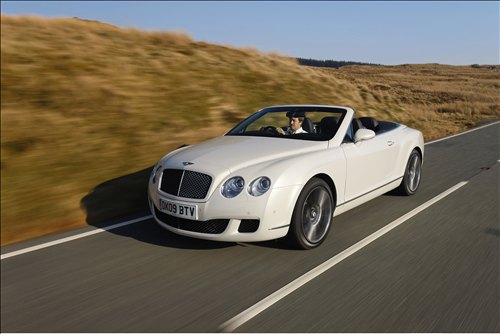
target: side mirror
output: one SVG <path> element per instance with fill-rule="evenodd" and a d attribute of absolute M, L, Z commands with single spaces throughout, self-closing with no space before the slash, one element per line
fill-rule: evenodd
<path fill-rule="evenodd" d="M 354 142 L 357 143 L 357 142 L 371 139 L 375 137 L 375 133 L 373 130 L 365 129 L 360 129 L 356 131 L 354 138 Z"/>

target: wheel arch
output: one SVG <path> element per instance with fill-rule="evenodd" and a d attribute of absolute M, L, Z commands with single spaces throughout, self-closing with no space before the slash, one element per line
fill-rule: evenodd
<path fill-rule="evenodd" d="M 423 164 L 423 150 L 418 146 L 417 146 L 411 151 L 415 150 L 417 151 L 421 159 L 421 160 Z"/>
<path fill-rule="evenodd" d="M 321 179 L 327 183 L 332 193 L 334 201 L 334 206 L 336 205 L 338 196 L 337 197 L 337 192 L 336 187 L 334 182 L 329 175 L 322 173 L 320 173 L 315 175 L 310 179 L 314 178 L 318 178 Z"/>

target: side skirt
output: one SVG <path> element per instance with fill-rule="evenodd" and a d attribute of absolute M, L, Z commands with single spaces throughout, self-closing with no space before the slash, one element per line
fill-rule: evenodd
<path fill-rule="evenodd" d="M 336 206 L 336 211 L 335 209 L 334 217 L 339 215 L 349 210 L 380 196 L 387 192 L 392 190 L 398 187 L 401 183 L 403 177 L 400 177 L 395 180 L 389 183 L 379 187 L 367 193 Z"/>

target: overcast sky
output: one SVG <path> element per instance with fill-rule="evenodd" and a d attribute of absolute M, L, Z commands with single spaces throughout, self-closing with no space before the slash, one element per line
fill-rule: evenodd
<path fill-rule="evenodd" d="M 480 2 L 429 1 L 415 2 L 386 2 L 280 1 L 87 1 L 1 1 L 1 14 L 18 15 L 33 15 L 45 17 L 75 17 L 101 21 L 124 27 L 134 27 L 142 30 L 181 31 L 191 36 L 194 40 L 240 47 L 252 47 L 264 52 L 275 52 L 289 56 L 327 60 L 356 61 L 391 65 L 410 63 L 434 63 L 458 65 L 475 64 L 499 64 L 499 25 L 500 7 L 498 1 Z"/>

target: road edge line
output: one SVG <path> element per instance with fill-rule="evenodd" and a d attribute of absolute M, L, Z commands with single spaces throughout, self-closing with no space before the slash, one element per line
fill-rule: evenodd
<path fill-rule="evenodd" d="M 307 283 L 366 246 L 419 213 L 452 193 L 467 184 L 469 181 L 463 181 L 436 196 L 402 216 L 353 245 L 299 277 L 273 293 L 219 326 L 219 331 L 224 332 L 231 332 L 256 316 L 277 302 Z"/>
<path fill-rule="evenodd" d="M 64 238 L 52 241 L 26 248 L 4 254 L 2 254 L 0 260 L 3 260 L 12 257 L 31 252 L 45 248 L 71 241 L 89 236 L 132 224 L 153 218 L 152 214 L 124 222 L 96 229 L 91 231 L 78 234 Z"/>

